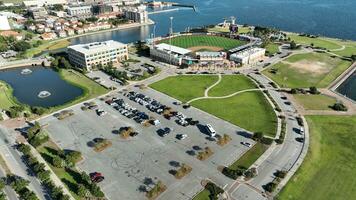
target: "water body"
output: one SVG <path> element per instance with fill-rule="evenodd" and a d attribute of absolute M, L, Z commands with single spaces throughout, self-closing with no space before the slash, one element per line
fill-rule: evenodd
<path fill-rule="evenodd" d="M 355 101 L 356 101 L 356 72 L 355 72 L 342 83 L 336 90 L 338 92 L 343 95 L 344 95 L 349 98 Z"/>
<path fill-rule="evenodd" d="M 14 90 L 14 96 L 22 103 L 32 106 L 50 107 L 64 104 L 83 94 L 83 90 L 82 89 L 72 85 L 65 81 L 60 78 L 59 74 L 51 69 L 42 67 L 31 67 L 32 73 L 30 74 L 21 74 L 21 71 L 25 68 L 18 68 L 0 71 L 0 80 L 4 81 L 10 85 Z M 45 98 L 39 98 L 38 95 L 42 91 L 47 91 L 51 93 L 51 95 Z"/>
<path fill-rule="evenodd" d="M 233 16 L 237 17 L 237 23 L 242 24 L 248 24 L 265 26 L 278 28 L 282 30 L 294 32 L 301 32 L 338 38 L 356 40 L 356 0 L 208 0 L 204 1 L 190 0 L 175 0 L 175 2 L 197 5 L 197 13 L 188 8 L 182 8 L 178 11 L 150 15 L 150 18 L 156 22 L 156 35 L 164 35 L 168 33 L 170 22 L 169 17 L 174 16 L 173 27 L 174 31 L 183 31 L 188 27 L 195 27 L 203 25 L 222 23 L 224 17 L 228 17 Z M 73 44 L 101 41 L 112 39 L 126 43 L 148 38 L 152 33 L 153 26 L 140 27 L 104 33 L 76 38 L 71 40 Z"/>

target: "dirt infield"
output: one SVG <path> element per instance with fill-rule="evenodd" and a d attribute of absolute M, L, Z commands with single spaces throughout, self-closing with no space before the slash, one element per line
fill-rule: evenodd
<path fill-rule="evenodd" d="M 187 48 L 193 52 L 204 51 L 214 51 L 214 52 L 218 51 L 222 51 L 223 49 L 224 48 L 213 46 L 197 46 L 193 47 Z"/>
<path fill-rule="evenodd" d="M 327 65 L 327 63 L 317 61 L 301 60 L 293 63 L 284 61 L 281 62 L 287 64 L 296 69 L 302 73 L 311 73 L 319 75 L 322 74 L 328 73 L 330 69 L 329 68 Z"/>

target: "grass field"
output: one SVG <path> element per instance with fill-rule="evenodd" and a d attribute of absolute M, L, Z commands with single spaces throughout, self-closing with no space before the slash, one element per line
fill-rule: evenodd
<path fill-rule="evenodd" d="M 209 190 L 205 189 L 203 190 L 197 195 L 192 199 L 195 200 L 210 200 L 210 196 L 209 198 L 210 193 Z"/>
<path fill-rule="evenodd" d="M 356 41 L 344 41 L 336 39 L 323 37 L 313 38 L 306 37 L 297 35 L 299 34 L 288 34 L 288 38 L 289 37 L 297 43 L 305 45 L 309 45 L 313 43 L 315 47 L 320 47 L 325 48 L 332 51 L 334 53 L 338 55 L 343 56 L 349 57 L 354 54 L 356 54 Z M 344 45 L 345 49 L 340 50 Z M 333 50 L 338 50 L 336 51 Z"/>
<path fill-rule="evenodd" d="M 256 91 L 254 92 L 247 92 L 239 94 L 229 98 L 221 99 L 204 99 L 192 102 L 193 106 L 218 117 L 243 128 L 249 131 L 255 132 L 260 131 L 269 136 L 274 136 L 276 132 L 277 126 L 277 120 L 274 112 L 272 108 L 261 92 Z"/>
<path fill-rule="evenodd" d="M 305 54 L 299 54 L 293 55 L 282 61 L 263 71 L 263 73 L 278 83 L 281 87 L 294 88 L 296 87 L 305 88 L 312 86 L 320 87 L 321 88 L 326 87 L 343 72 L 351 65 L 351 62 L 339 59 L 340 58 L 333 58 L 329 55 L 324 53 L 307 53 Z M 270 72 L 271 69 L 276 69 L 278 70 L 276 74 Z"/>
<path fill-rule="evenodd" d="M 277 44 L 272 43 L 268 44 L 265 48 L 266 48 L 266 55 L 270 56 L 269 55 L 277 54 L 275 53 L 279 52 L 279 45 Z"/>
<path fill-rule="evenodd" d="M 186 102 L 194 98 L 204 96 L 204 92 L 206 88 L 213 84 L 218 80 L 218 76 L 214 75 L 182 75 L 178 76 L 169 77 L 163 80 L 154 83 L 148 86 L 154 89 L 161 92 L 166 94 L 183 102 Z"/>
<path fill-rule="evenodd" d="M 211 96 L 225 96 L 231 94 L 235 92 L 244 90 L 249 89 L 257 88 L 257 87 L 250 79 L 245 76 L 241 75 L 223 75 L 220 83 L 214 87 L 210 89 L 208 95 Z"/>
<path fill-rule="evenodd" d="M 356 116 L 308 116 L 307 120 L 310 127 L 310 146 L 306 157 L 302 165 L 278 196 L 278 200 L 338 200 L 355 199 L 356 193 L 355 189 L 356 185 L 355 179 L 356 173 L 356 150 L 355 146 L 356 136 L 355 132 L 356 128 Z"/>
<path fill-rule="evenodd" d="M 206 47 L 204 46 L 211 47 L 217 47 L 222 49 L 227 50 L 240 46 L 246 43 L 246 42 L 228 38 L 216 36 L 198 35 L 190 36 L 180 36 L 172 38 L 172 45 L 184 48 L 199 47 Z M 161 43 L 165 43 L 169 44 L 169 40 L 163 40 L 159 42 Z"/>
<path fill-rule="evenodd" d="M 83 89 L 83 95 L 63 105 L 58 106 L 50 108 L 49 112 L 53 112 L 64 108 L 81 102 L 86 100 L 91 99 L 109 92 L 109 90 L 103 87 L 97 83 L 90 79 L 84 75 L 74 70 L 60 69 L 59 74 L 63 80 L 64 80 L 74 85 Z"/>
<path fill-rule="evenodd" d="M 298 103 L 302 105 L 306 110 L 332 110 L 329 106 L 334 105 L 332 104 L 336 103 L 336 99 L 335 98 L 324 95 L 313 95 L 295 94 L 294 97 Z"/>
<path fill-rule="evenodd" d="M 17 105 L 15 97 L 13 95 L 13 90 L 10 85 L 2 81 L 0 81 L 0 109 L 8 109 L 12 106 L 13 106 Z"/>
<path fill-rule="evenodd" d="M 70 42 L 67 40 L 57 40 L 59 41 L 45 42 L 41 45 L 39 47 L 33 48 L 30 49 L 25 52 L 25 56 L 28 57 L 32 57 L 37 54 L 42 53 L 40 52 L 46 51 L 58 49 L 65 48 L 70 45 Z"/>
<path fill-rule="evenodd" d="M 241 167 L 244 168 L 248 169 L 267 149 L 268 147 L 258 142 L 249 150 L 241 157 L 231 165 L 228 167 L 231 169 L 236 170 Z"/>

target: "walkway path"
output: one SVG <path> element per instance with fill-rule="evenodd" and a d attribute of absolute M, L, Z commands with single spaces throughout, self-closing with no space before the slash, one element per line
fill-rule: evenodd
<path fill-rule="evenodd" d="M 220 83 L 222 79 L 222 75 L 220 73 L 218 76 L 218 81 L 216 82 L 212 85 L 207 88 L 204 92 L 204 97 L 208 97 L 208 93 L 210 89 L 211 89 Z"/>

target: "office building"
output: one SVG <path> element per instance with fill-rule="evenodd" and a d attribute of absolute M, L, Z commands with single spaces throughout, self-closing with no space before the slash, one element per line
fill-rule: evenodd
<path fill-rule="evenodd" d="M 236 53 L 230 55 L 230 60 L 233 61 L 234 61 L 243 65 L 246 65 L 255 63 L 264 58 L 265 54 L 265 49 L 262 48 L 252 47 Z"/>
<path fill-rule="evenodd" d="M 122 43 L 111 40 L 103 42 L 97 42 L 86 44 L 73 45 L 68 47 L 68 54 L 70 62 L 75 66 L 79 67 L 84 68 L 89 71 L 95 66 L 100 64 L 104 66 L 110 63 L 116 63 L 128 59 L 128 49 L 127 45 Z"/>

